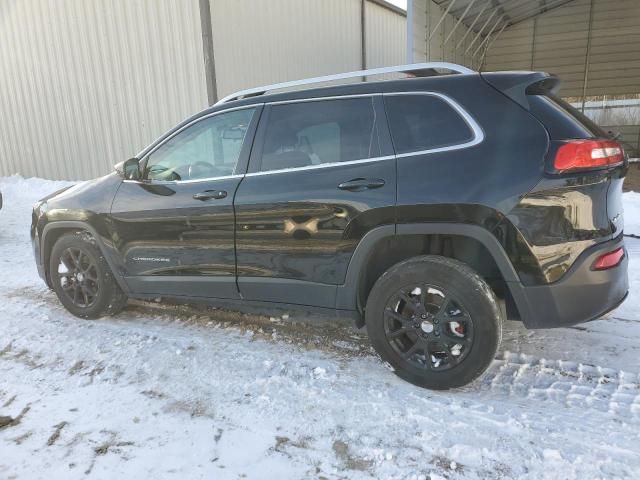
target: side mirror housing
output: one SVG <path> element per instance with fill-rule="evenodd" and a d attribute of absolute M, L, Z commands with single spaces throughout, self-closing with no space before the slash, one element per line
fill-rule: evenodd
<path fill-rule="evenodd" d="M 127 180 L 138 180 L 141 178 L 140 165 L 140 161 L 137 157 L 133 157 L 129 159 L 116 165 L 115 164 L 115 169 L 118 174 L 123 178 Z"/>

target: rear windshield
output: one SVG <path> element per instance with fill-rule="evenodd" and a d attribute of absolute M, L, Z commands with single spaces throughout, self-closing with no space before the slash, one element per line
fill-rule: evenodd
<path fill-rule="evenodd" d="M 544 95 L 530 95 L 529 100 L 532 114 L 538 118 L 546 127 L 552 139 L 560 140 L 564 139 L 583 138 L 606 138 L 610 136 L 603 129 L 577 109 L 562 99 L 550 94 Z"/>

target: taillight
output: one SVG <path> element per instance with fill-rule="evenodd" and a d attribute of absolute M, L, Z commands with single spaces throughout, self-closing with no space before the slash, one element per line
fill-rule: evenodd
<path fill-rule="evenodd" d="M 592 270 L 604 270 L 609 269 L 615 267 L 621 263 L 624 257 L 624 248 L 620 248 L 600 256 L 594 262 L 592 266 Z"/>
<path fill-rule="evenodd" d="M 556 171 L 562 172 L 586 169 L 608 167 L 622 164 L 624 160 L 624 152 L 622 147 L 618 142 L 611 140 L 572 140 L 560 146 L 556 154 L 554 161 L 554 167 Z"/>

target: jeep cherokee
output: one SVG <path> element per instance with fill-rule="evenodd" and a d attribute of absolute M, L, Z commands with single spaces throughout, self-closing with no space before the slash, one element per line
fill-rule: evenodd
<path fill-rule="evenodd" d="M 53 194 L 34 205 L 31 233 L 39 273 L 70 313 L 86 319 L 116 314 L 130 298 L 164 298 L 180 301 L 314 308 L 353 317 L 359 327 L 366 325 L 373 347 L 400 377 L 421 387 L 444 389 L 468 384 L 489 366 L 499 345 L 503 318 L 521 320 L 528 329 L 567 326 L 597 318 L 619 305 L 628 294 L 627 257 L 623 241 L 622 184 L 628 165 L 622 147 L 585 116 L 557 97 L 558 80 L 549 74 L 534 72 L 477 73 L 456 64 L 436 63 L 377 69 L 293 82 L 237 92 L 180 124 L 133 158 L 118 165 L 114 173 Z M 413 72 L 423 69 L 431 75 L 273 93 L 280 89 L 381 73 Z"/>

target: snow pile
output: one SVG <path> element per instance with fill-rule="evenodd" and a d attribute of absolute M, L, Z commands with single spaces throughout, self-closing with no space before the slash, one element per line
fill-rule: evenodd
<path fill-rule="evenodd" d="M 640 193 L 636 192 L 626 192 L 624 195 L 624 229 L 626 234 L 632 234 L 640 236 Z"/>
<path fill-rule="evenodd" d="M 36 199 L 62 187 L 65 183 L 12 177 L 0 179 L 5 204 L 0 216 L 0 478 L 177 478 L 255 479 L 342 478 L 367 479 L 640 478 L 640 302 L 636 296 L 640 285 L 640 240 L 630 239 L 632 289 L 629 300 L 609 318 L 569 329 L 526 331 L 517 323 L 507 322 L 502 349 L 486 375 L 467 388 L 446 393 L 418 389 L 396 378 L 373 354 L 363 333 L 330 320 L 310 323 L 292 313 L 290 318 L 251 317 L 227 312 L 133 305 L 115 318 L 84 322 L 66 313 L 36 274 L 29 241 L 30 208 Z M 628 226 L 640 221 L 640 204 L 636 194 L 624 194 Z"/>

